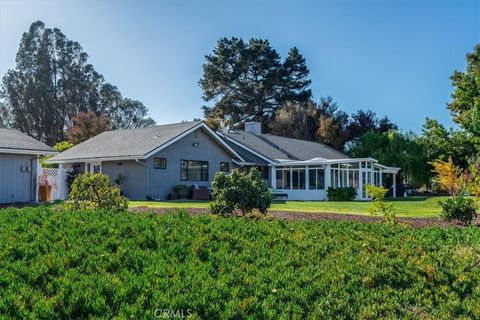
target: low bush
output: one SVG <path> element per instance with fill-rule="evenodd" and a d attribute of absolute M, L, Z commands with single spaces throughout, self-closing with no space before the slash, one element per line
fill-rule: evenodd
<path fill-rule="evenodd" d="M 272 202 L 272 192 L 264 181 L 259 171 L 253 168 L 247 173 L 243 173 L 236 169 L 228 174 L 218 172 L 212 182 L 212 200 L 209 205 L 213 214 L 230 214 L 239 212 L 243 215 L 256 210 L 265 215 Z"/>
<path fill-rule="evenodd" d="M 172 192 L 169 195 L 169 200 L 187 199 L 191 198 L 190 193 L 191 195 L 191 187 L 188 187 L 190 186 L 179 184 L 181 185 L 177 185 L 172 188 Z"/>
<path fill-rule="evenodd" d="M 117 186 L 111 186 L 109 177 L 106 175 L 85 173 L 77 175 L 71 186 L 71 190 L 69 195 L 69 199 L 66 203 L 67 208 L 74 209 L 85 209 L 89 208 L 93 209 L 97 208 L 108 209 L 115 211 L 125 211 L 128 207 L 128 199 L 122 196 L 120 190 Z"/>
<path fill-rule="evenodd" d="M 366 190 L 367 194 L 373 198 L 372 205 L 368 210 L 370 214 L 375 215 L 382 215 L 385 221 L 391 223 L 397 223 L 397 213 L 395 208 L 392 203 L 387 203 L 383 200 L 388 192 L 388 189 L 382 186 L 367 185 Z"/>
<path fill-rule="evenodd" d="M 103 210 L 60 210 L 50 207 L 0 209 L 0 318 L 9 319 L 155 319 L 156 310 L 189 310 L 193 319 L 480 319 L 480 269 L 478 265 L 480 253 L 480 228 L 413 228 L 393 225 L 330 221 L 291 221 L 200 216 L 192 217 L 183 213 L 157 214 L 118 214 Z"/>
<path fill-rule="evenodd" d="M 462 222 L 466 224 L 471 224 L 472 220 L 476 217 L 477 213 L 476 212 L 478 207 L 474 199 L 461 196 L 455 196 L 439 202 L 442 208 L 441 217 L 448 221 L 456 220 Z"/>
<path fill-rule="evenodd" d="M 351 187 L 347 187 L 337 188 L 329 187 L 327 190 L 327 195 L 328 201 L 352 201 L 356 198 L 357 194 L 357 192 L 355 188 Z"/>

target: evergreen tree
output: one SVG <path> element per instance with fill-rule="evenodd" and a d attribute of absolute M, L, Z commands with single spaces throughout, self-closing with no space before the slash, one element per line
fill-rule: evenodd
<path fill-rule="evenodd" d="M 2 85 L 0 91 L 0 125 L 15 128 L 50 145 L 65 140 L 67 127 L 72 126 L 72 119 L 81 112 L 93 112 L 99 115 L 115 118 L 115 125 L 119 128 L 148 125 L 152 124 L 153 120 L 145 118 L 148 110 L 141 103 L 123 98 L 116 88 L 105 82 L 103 76 L 97 73 L 92 65 L 88 63 L 88 56 L 83 50 L 79 43 L 68 39 L 58 28 L 47 28 L 43 22 L 37 21 L 30 26 L 28 31 L 23 34 L 17 54 L 15 69 L 7 71 L 2 80 Z M 115 95 L 115 99 L 109 98 Z"/>
<path fill-rule="evenodd" d="M 206 56 L 206 61 L 203 67 L 204 73 L 199 83 L 203 91 L 203 100 L 213 105 L 203 107 L 206 118 L 217 118 L 233 124 L 246 119 L 255 119 L 263 123 L 264 128 L 268 129 L 267 122 L 274 114 L 277 109 L 288 100 L 292 103 L 308 101 L 312 93 L 307 89 L 311 81 L 307 79 L 308 73 L 304 59 L 295 48 L 291 50 L 285 62 L 281 63 L 280 57 L 267 40 L 257 39 L 250 39 L 246 44 L 242 39 L 234 38 L 221 38 L 212 54 Z"/>

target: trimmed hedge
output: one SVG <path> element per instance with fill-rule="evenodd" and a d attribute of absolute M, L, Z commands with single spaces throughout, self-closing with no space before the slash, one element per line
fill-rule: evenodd
<path fill-rule="evenodd" d="M 338 188 L 328 187 L 327 191 L 327 195 L 328 201 L 352 201 L 356 198 L 357 194 L 357 190 L 355 188 L 351 187 L 346 187 Z"/>
<path fill-rule="evenodd" d="M 185 314 L 191 313 L 193 319 L 356 319 L 425 318 L 438 319 L 480 319 L 480 230 L 476 228 L 432 228 L 416 229 L 377 223 L 373 224 L 329 221 L 288 221 L 210 216 L 194 217 L 181 213 L 163 215 L 126 213 L 120 214 L 104 211 L 66 211 L 56 208 L 39 207 L 0 210 L 0 313 L 4 318 L 31 319 L 113 318 L 152 319 L 166 309 Z"/>

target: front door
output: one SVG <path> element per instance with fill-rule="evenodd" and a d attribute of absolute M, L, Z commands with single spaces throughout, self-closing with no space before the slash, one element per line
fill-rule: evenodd
<path fill-rule="evenodd" d="M 367 195 L 366 188 L 367 185 L 372 184 L 372 172 L 369 170 L 362 170 L 360 171 L 361 179 L 359 197 L 362 200 L 366 200 L 371 198 Z"/>

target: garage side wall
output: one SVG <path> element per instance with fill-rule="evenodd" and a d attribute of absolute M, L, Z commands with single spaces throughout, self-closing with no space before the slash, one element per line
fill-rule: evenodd
<path fill-rule="evenodd" d="M 35 189 L 36 156 L 4 153 L 0 153 L 0 203 L 6 204 L 4 203 L 28 202 L 35 201 Z"/>

